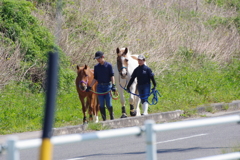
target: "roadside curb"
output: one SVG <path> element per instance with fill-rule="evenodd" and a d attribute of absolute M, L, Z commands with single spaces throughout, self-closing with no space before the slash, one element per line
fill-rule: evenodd
<path fill-rule="evenodd" d="M 213 113 L 221 111 L 229 111 L 240 110 L 240 100 L 234 100 L 236 101 L 232 101 L 231 103 L 215 103 L 211 104 L 208 106 L 204 106 L 196 108 L 198 114 L 206 113 L 207 112 L 211 112 Z"/>
<path fill-rule="evenodd" d="M 160 113 L 156 113 L 143 116 L 133 117 L 112 120 L 102 121 L 98 123 L 105 127 L 106 127 L 110 129 L 122 128 L 127 127 L 140 126 L 144 125 L 144 122 L 148 119 L 154 120 L 156 124 L 157 123 L 161 123 L 174 121 L 186 118 L 184 116 L 183 118 L 184 111 L 180 110 L 175 110 L 177 111 L 164 112 Z M 230 103 L 214 103 L 207 106 L 201 106 L 195 109 L 192 109 L 192 112 L 196 114 L 194 115 L 197 116 L 204 115 L 210 113 L 214 114 L 214 113 L 222 111 L 231 111 L 240 110 L 240 100 L 235 100 L 237 101 L 233 101 Z M 71 126 L 59 128 L 54 128 L 53 131 L 53 136 L 63 135 L 67 134 L 82 133 L 89 132 L 86 130 L 87 126 L 88 125 L 78 125 L 74 126 Z"/>
<path fill-rule="evenodd" d="M 179 110 L 167 112 L 158 113 L 150 114 L 145 116 L 133 117 L 129 117 L 127 118 L 103 121 L 99 122 L 100 125 L 104 128 L 112 129 L 128 127 L 139 126 L 143 126 L 146 119 L 151 119 L 155 121 L 155 123 L 161 123 L 172 122 L 176 121 L 193 119 L 201 117 L 210 117 L 222 115 L 226 113 L 228 113 L 240 110 L 240 100 L 235 100 L 237 101 L 233 101 L 230 103 L 216 103 L 198 107 L 189 111 L 191 116 L 187 118 L 187 112 L 186 112 Z M 77 125 L 75 126 L 69 126 L 58 128 L 53 128 L 53 136 L 57 136 L 71 134 L 84 133 L 96 131 L 87 129 L 88 125 Z M 0 144 L 6 142 L 6 139 L 10 136 L 14 136 L 18 137 L 19 140 L 29 139 L 40 138 L 42 134 L 42 131 L 33 131 L 31 132 L 15 133 L 7 135 L 0 135 Z"/>
<path fill-rule="evenodd" d="M 178 119 L 183 112 L 184 111 L 179 110 L 175 110 L 177 111 L 173 111 L 160 113 L 151 114 L 143 116 L 131 117 L 118 119 L 112 120 L 102 121 L 98 122 L 104 127 L 106 127 L 112 129 L 120 128 L 137 126 L 141 126 L 144 124 L 145 120 L 150 119 L 154 120 L 157 123 L 165 122 Z M 68 134 L 71 134 L 84 132 L 87 125 L 79 125 L 75 126 L 71 126 L 59 128 L 54 128 L 53 131 L 53 136 Z"/>

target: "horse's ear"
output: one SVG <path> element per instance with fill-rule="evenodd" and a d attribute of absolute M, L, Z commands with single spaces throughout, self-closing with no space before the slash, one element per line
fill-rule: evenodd
<path fill-rule="evenodd" d="M 86 63 L 84 69 L 87 69 L 88 65 L 87 67 Z"/>
<path fill-rule="evenodd" d="M 120 49 L 118 47 L 116 50 L 117 55 L 118 54 L 120 53 Z"/>
<path fill-rule="evenodd" d="M 128 48 L 125 48 L 124 52 L 123 53 L 125 56 L 128 52 Z"/>
<path fill-rule="evenodd" d="M 117 48 L 116 51 L 117 55 L 120 56 L 121 56 L 121 52 L 119 48 Z"/>

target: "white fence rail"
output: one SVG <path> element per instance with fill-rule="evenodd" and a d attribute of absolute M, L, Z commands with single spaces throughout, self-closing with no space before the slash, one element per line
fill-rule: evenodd
<path fill-rule="evenodd" d="M 221 154 L 223 155 L 211 156 L 202 158 L 192 159 L 190 160 L 239 160 L 240 156 L 240 152 L 233 152 L 235 153 Z"/>
<path fill-rule="evenodd" d="M 53 145 L 59 145 L 69 143 L 73 143 L 92 140 L 119 137 L 134 135 L 139 135 L 144 132 L 146 135 L 146 147 L 147 145 L 146 154 L 147 160 L 157 160 L 156 139 L 156 132 L 160 132 L 165 131 L 183 129 L 188 128 L 199 127 L 222 124 L 227 123 L 240 123 L 240 115 L 234 115 L 232 116 L 228 116 L 213 118 L 209 118 L 197 120 L 185 121 L 169 123 L 161 124 L 155 124 L 154 120 L 149 120 L 145 121 L 145 125 L 140 127 L 131 127 L 118 129 L 101 131 L 84 134 L 75 134 L 59 136 L 51 137 L 51 141 Z M 14 137 L 9 137 L 6 148 L 7 150 L 7 160 L 19 160 L 19 150 L 24 149 L 40 147 L 43 140 L 39 139 L 23 140 L 19 141 Z M 193 160 L 219 160 L 240 159 L 240 152 L 235 153 L 225 154 L 221 155 L 203 158 L 197 159 Z"/>

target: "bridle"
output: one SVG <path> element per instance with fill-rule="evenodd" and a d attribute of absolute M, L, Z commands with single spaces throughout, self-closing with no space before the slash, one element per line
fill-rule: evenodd
<path fill-rule="evenodd" d="M 87 81 L 83 81 L 83 80 L 78 83 L 83 83 L 87 85 L 88 81 L 88 78 Z"/>
<path fill-rule="evenodd" d="M 125 68 L 127 73 L 126 73 L 127 75 L 128 71 L 127 67 L 123 67 L 125 66 L 121 67 L 119 71 L 119 75 L 122 75 L 121 71 Z M 121 88 L 125 89 L 128 83 L 127 78 L 126 81 L 124 88 L 121 84 L 122 83 L 119 83 L 119 84 Z M 119 82 L 120 82 L 120 76 L 118 76 L 119 78 Z"/>
<path fill-rule="evenodd" d="M 126 76 L 128 72 L 128 68 L 124 66 L 123 65 L 121 61 L 121 69 L 119 65 L 118 66 L 119 75 L 120 75 L 124 76 L 122 74 L 122 70 L 125 69 L 126 69 Z M 117 63 L 120 63 L 118 60 Z M 126 59 L 126 58 L 125 57 L 125 59 Z M 120 68 L 120 69 L 119 70 L 119 68 Z"/>
<path fill-rule="evenodd" d="M 124 66 L 119 69 L 119 74 L 121 74 L 121 71 L 125 68 L 126 70 L 127 71 L 128 71 L 127 67 L 125 67 Z"/>
<path fill-rule="evenodd" d="M 87 77 L 87 81 L 83 81 L 83 80 L 79 82 L 79 85 L 78 86 L 81 91 L 81 83 L 84 83 L 87 87 L 88 81 L 88 75 L 85 77 Z"/>

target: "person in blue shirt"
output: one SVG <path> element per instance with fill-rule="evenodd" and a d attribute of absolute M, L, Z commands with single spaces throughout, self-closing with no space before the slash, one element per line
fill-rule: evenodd
<path fill-rule="evenodd" d="M 104 57 L 104 53 L 100 51 L 97 51 L 95 54 L 95 58 L 93 59 L 96 59 L 98 63 L 94 67 L 94 78 L 90 86 L 88 86 L 86 91 L 89 91 L 96 82 L 98 82 L 97 88 L 97 92 L 99 93 L 103 93 L 108 92 L 107 94 L 102 95 L 98 95 L 98 99 L 100 104 L 100 110 L 102 117 L 103 121 L 107 120 L 106 119 L 105 102 L 110 115 L 110 119 L 112 120 L 114 119 L 114 115 L 112 103 L 112 100 L 109 90 L 111 90 L 114 92 L 116 91 L 114 75 L 113 69 L 111 63 L 105 61 Z"/>
<path fill-rule="evenodd" d="M 147 99 L 150 94 L 151 83 L 150 80 L 152 81 L 153 85 L 153 86 L 152 90 L 156 88 L 156 83 L 153 72 L 152 71 L 149 67 L 144 64 L 145 62 L 145 58 L 143 55 L 139 55 L 138 58 L 138 62 L 139 66 L 134 70 L 131 76 L 131 78 L 127 86 L 127 91 L 130 92 L 130 88 L 135 78 L 137 78 L 137 87 L 141 100 L 143 110 L 143 114 L 141 115 L 147 115 L 148 113 L 148 103 Z"/>

